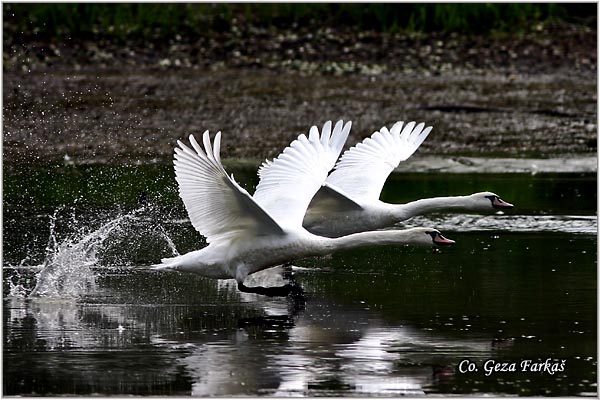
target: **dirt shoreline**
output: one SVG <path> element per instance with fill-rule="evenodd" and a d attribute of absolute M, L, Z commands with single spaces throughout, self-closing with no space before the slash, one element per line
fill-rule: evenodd
<path fill-rule="evenodd" d="M 221 54 L 210 43 L 201 48 L 189 43 L 173 43 L 165 49 L 131 49 L 126 45 L 87 42 L 68 49 L 52 43 L 4 44 L 3 99 L 4 103 L 3 158 L 4 163 L 117 163 L 170 162 L 174 142 L 192 133 L 223 131 L 223 158 L 257 160 L 275 156 L 299 134 L 329 119 L 353 120 L 353 127 L 347 146 L 352 145 L 382 126 L 400 120 L 424 121 L 435 128 L 419 151 L 419 155 L 450 157 L 558 158 L 595 157 L 597 149 L 597 108 L 596 41 L 595 32 L 572 28 L 563 32 L 545 31 L 518 39 L 462 38 L 432 34 L 420 37 L 380 36 L 370 33 L 346 33 L 338 38 L 327 31 L 318 39 L 297 35 L 242 37 Z M 198 51 L 196 59 L 185 56 Z M 255 56 L 262 62 L 247 61 Z"/>

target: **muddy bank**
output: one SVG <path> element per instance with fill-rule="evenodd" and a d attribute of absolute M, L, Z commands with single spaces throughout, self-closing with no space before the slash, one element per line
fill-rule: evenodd
<path fill-rule="evenodd" d="M 224 135 L 223 157 L 260 159 L 274 156 L 297 135 L 304 132 L 313 124 L 321 124 L 328 119 L 352 120 L 354 125 L 347 145 L 355 143 L 383 125 L 399 120 L 420 120 L 433 125 L 434 129 L 419 151 L 419 155 L 445 155 L 526 158 L 568 157 L 575 155 L 596 155 L 596 79 L 585 76 L 552 74 L 507 74 L 490 71 L 483 75 L 445 73 L 435 76 L 396 74 L 338 76 L 318 74 L 307 76 L 297 72 L 281 72 L 262 69 L 228 69 L 215 71 L 190 69 L 165 70 L 128 68 L 119 70 L 90 68 L 77 71 L 71 68 L 56 69 L 40 72 L 4 71 L 4 162 L 15 163 L 69 161 L 115 163 L 152 161 L 169 162 L 175 141 L 191 133 L 222 130 Z"/>
<path fill-rule="evenodd" d="M 517 27 L 513 33 L 501 32 L 469 35 L 439 32 L 414 32 L 394 33 L 356 29 L 342 24 L 324 24 L 314 21 L 307 25 L 298 24 L 276 27 L 265 27 L 242 21 L 217 29 L 205 29 L 193 36 L 184 31 L 171 37 L 137 38 L 133 35 L 124 35 L 121 39 L 97 32 L 93 36 L 67 33 L 52 39 L 30 32 L 23 32 L 11 24 L 10 14 L 7 19 L 3 53 L 4 69 L 12 71 L 49 71 L 65 68 L 79 69 L 92 68 L 101 70 L 113 68 L 124 70 L 143 68 L 176 69 L 266 69 L 279 72 L 298 71 L 304 74 L 344 74 L 377 75 L 392 73 L 434 75 L 446 72 L 480 74 L 493 73 L 584 75 L 594 78 L 597 68 L 597 32 L 588 26 L 556 21 L 530 24 L 524 32 Z"/>
<path fill-rule="evenodd" d="M 411 173 L 418 172 L 428 173 L 433 172 L 458 173 L 528 173 L 534 175 L 540 173 L 597 173 L 597 157 L 593 155 L 587 156 L 552 158 L 541 159 L 537 158 L 500 158 L 447 156 L 415 155 L 399 165 L 395 172 Z"/>
<path fill-rule="evenodd" d="M 417 154 L 423 155 L 531 158 L 561 158 L 595 154 L 597 125 L 596 33 L 587 27 L 564 24 L 541 24 L 527 33 L 509 35 L 463 36 L 452 34 L 395 34 L 332 28 L 271 30 L 248 26 L 194 38 L 178 36 L 168 41 L 148 42 L 71 39 L 47 42 L 15 36 L 5 38 L 3 89 L 4 110 L 3 160 L 10 163 L 49 162 L 105 163 L 170 162 L 174 141 L 194 132 L 223 130 L 223 158 L 256 160 L 274 156 L 297 135 L 307 131 L 309 126 L 340 118 L 354 121 L 348 145 L 352 145 L 382 126 L 400 120 L 422 120 L 435 128 Z"/>

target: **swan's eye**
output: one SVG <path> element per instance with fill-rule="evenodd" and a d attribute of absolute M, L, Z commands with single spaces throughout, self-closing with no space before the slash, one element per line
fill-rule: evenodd
<path fill-rule="evenodd" d="M 430 236 L 431 236 L 431 237 L 434 241 L 436 237 L 438 233 L 439 232 L 434 231 L 429 231 L 425 233 Z"/>

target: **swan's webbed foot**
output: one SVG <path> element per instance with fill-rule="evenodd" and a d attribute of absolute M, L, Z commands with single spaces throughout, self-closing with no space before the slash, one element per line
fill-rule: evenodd
<path fill-rule="evenodd" d="M 265 287 L 259 286 L 253 287 L 249 287 L 238 281 L 238 289 L 242 292 L 249 293 L 253 293 L 267 296 L 272 297 L 285 297 L 289 295 L 296 296 L 303 295 L 303 290 L 298 286 L 294 284 L 287 284 L 283 286 L 275 287 Z"/>

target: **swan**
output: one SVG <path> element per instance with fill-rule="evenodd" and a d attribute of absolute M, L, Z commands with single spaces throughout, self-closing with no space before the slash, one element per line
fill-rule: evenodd
<path fill-rule="evenodd" d="M 174 165 L 180 194 L 193 226 L 206 238 L 209 246 L 175 257 L 162 259 L 160 264 L 152 266 L 157 270 L 174 270 L 198 273 L 207 277 L 219 279 L 236 279 L 239 291 L 271 295 L 286 295 L 290 288 L 245 287 L 244 282 L 247 276 L 267 268 L 298 258 L 325 254 L 362 245 L 389 244 L 438 245 L 454 244 L 452 240 L 444 238 L 435 228 L 418 228 L 358 233 L 337 238 L 326 238 L 311 233 L 302 227 L 302 221 L 310 200 L 325 180 L 329 171 L 333 168 L 350 131 L 351 123 L 337 122 L 332 132 L 330 120 L 324 124 L 321 135 L 315 126 L 310 129 L 308 138 L 303 133 L 275 159 L 264 164 L 261 168 L 261 177 L 253 197 L 227 174 L 220 160 L 221 132 L 216 133 L 212 145 L 208 130 L 203 133 L 204 150 L 192 135 L 188 136 L 193 149 L 180 141 L 175 149 Z"/>
<path fill-rule="evenodd" d="M 389 130 L 384 127 L 350 149 L 345 151 L 333 171 L 311 201 L 303 221 L 303 226 L 309 231 L 320 236 L 337 237 L 354 233 L 388 227 L 414 216 L 432 212 L 456 210 L 484 212 L 496 209 L 508 209 L 514 206 L 502 200 L 497 194 L 490 192 L 480 192 L 465 196 L 452 196 L 423 199 L 404 204 L 389 204 L 379 200 L 381 190 L 390 173 L 403 161 L 407 159 L 415 152 L 432 130 L 423 123 L 410 122 L 404 125 L 403 121 L 398 121 Z"/>

